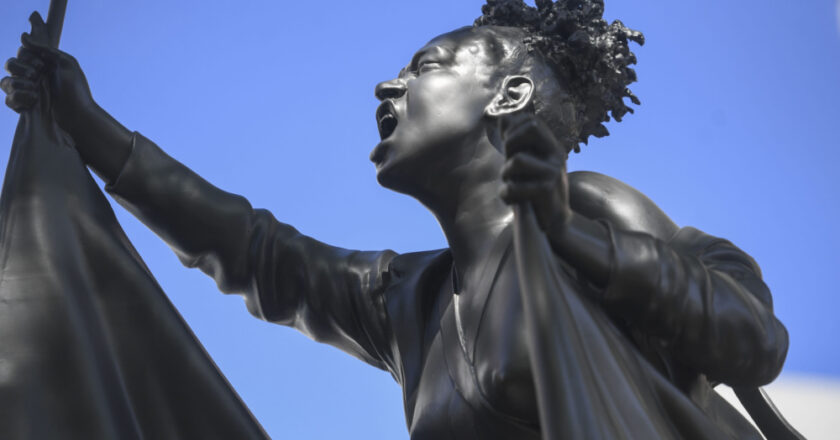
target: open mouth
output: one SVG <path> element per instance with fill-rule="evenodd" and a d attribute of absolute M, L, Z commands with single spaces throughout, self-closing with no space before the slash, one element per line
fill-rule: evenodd
<path fill-rule="evenodd" d="M 398 121 L 396 116 L 394 107 L 392 102 L 388 101 L 384 101 L 378 108 L 376 114 L 378 128 L 381 140 L 384 140 L 390 136 L 395 130 L 398 124 Z"/>

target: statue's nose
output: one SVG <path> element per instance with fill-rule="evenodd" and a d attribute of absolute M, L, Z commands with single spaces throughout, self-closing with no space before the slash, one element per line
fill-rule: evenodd
<path fill-rule="evenodd" d="M 398 78 L 392 80 L 379 83 L 375 88 L 375 95 L 378 100 L 383 101 L 387 99 L 396 99 L 404 95 L 406 88 L 404 80 Z"/>

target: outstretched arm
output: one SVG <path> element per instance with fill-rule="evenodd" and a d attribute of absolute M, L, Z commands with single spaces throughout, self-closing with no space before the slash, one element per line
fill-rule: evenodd
<path fill-rule="evenodd" d="M 504 175 L 508 185 L 502 196 L 512 203 L 531 202 L 555 252 L 593 284 L 602 288 L 600 300 L 611 313 L 624 319 L 634 328 L 658 339 L 682 363 L 716 381 L 738 386 L 753 386 L 771 382 L 780 371 L 787 351 L 787 332 L 773 314 L 770 292 L 761 279 L 758 267 L 750 257 L 727 241 L 710 236 L 692 228 L 680 229 L 644 195 L 617 180 L 594 173 L 565 173 L 565 154 L 538 121 L 522 119 L 502 137 L 514 153 L 509 160 Z"/>
<path fill-rule="evenodd" d="M 185 265 L 199 268 L 213 278 L 222 292 L 243 294 L 250 312 L 261 319 L 295 327 L 314 339 L 334 345 L 380 368 L 385 368 L 388 362 L 389 339 L 382 296 L 390 260 L 396 255 L 391 251 L 373 252 L 353 251 L 330 246 L 301 234 L 291 226 L 278 222 L 267 210 L 253 209 L 247 199 L 217 188 L 171 157 L 142 135 L 134 134 L 133 150 L 117 178 L 106 189 L 125 207 L 170 244 Z"/>
<path fill-rule="evenodd" d="M 332 247 L 302 235 L 293 228 L 277 221 L 266 210 L 255 210 L 243 197 L 220 190 L 166 154 L 146 138 L 125 128 L 100 107 L 93 99 L 83 72 L 74 58 L 49 46 L 44 23 L 37 13 L 31 17 L 33 31 L 22 36 L 23 48 L 6 65 L 12 76 L 1 80 L 7 103 L 13 110 L 22 111 L 36 102 L 40 93 L 48 89 L 56 122 L 72 137 L 83 160 L 108 183 L 106 188 L 124 206 L 170 244 L 185 265 L 200 268 L 214 278 L 223 292 L 244 294 L 249 309 L 254 315 L 272 322 L 293 326 L 315 339 L 332 344 L 380 368 L 388 368 L 390 343 L 381 295 L 392 252 L 358 252 Z"/>

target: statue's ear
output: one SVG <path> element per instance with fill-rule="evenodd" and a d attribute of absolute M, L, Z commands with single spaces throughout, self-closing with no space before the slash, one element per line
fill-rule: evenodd
<path fill-rule="evenodd" d="M 530 77 L 521 75 L 513 75 L 505 78 L 498 94 L 488 106 L 485 110 L 485 114 L 492 117 L 498 117 L 514 113 L 526 107 L 532 101 L 534 92 L 534 84 Z"/>

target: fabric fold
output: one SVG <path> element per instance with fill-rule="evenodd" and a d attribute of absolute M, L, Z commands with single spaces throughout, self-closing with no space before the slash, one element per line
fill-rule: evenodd
<path fill-rule="evenodd" d="M 127 439 L 255 439 L 267 436 L 166 297 L 120 227 L 107 201 L 67 138 L 52 120 L 44 102 L 22 115 L 14 139 L 0 201 L 0 438 Z"/>

